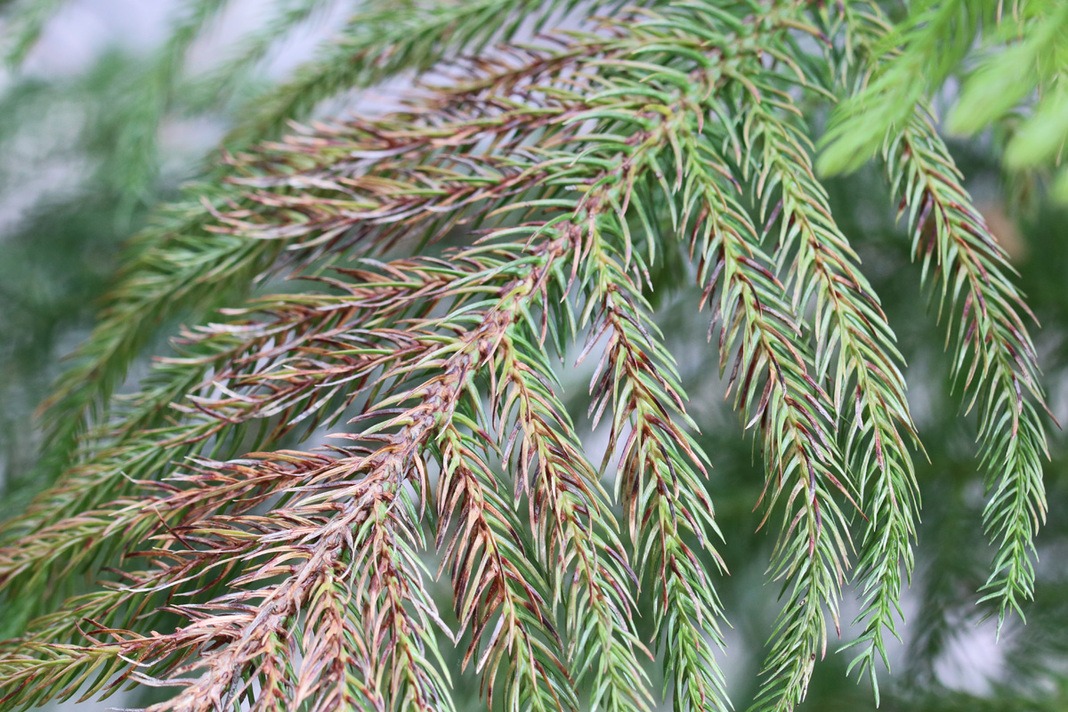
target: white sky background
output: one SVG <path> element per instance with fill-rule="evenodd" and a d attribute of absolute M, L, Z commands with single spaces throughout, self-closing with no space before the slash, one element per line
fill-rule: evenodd
<path fill-rule="evenodd" d="M 119 49 L 134 55 L 149 53 L 166 39 L 173 15 L 184 4 L 175 0 L 68 0 L 44 29 L 39 42 L 29 53 L 18 72 L 27 76 L 52 79 L 84 73 L 106 50 Z M 22 160 L 9 161 L 9 165 L 33 165 L 33 170 L 17 177 L 18 191 L 0 191 L 0 239 L 15 228 L 22 216 L 45 196 L 59 197 L 77 188 L 87 166 L 71 163 L 69 155 L 49 158 L 48 151 L 55 151 L 64 136 L 76 130 L 77 115 L 42 117 L 49 127 L 36 126 L 34 135 L 14 145 Z M 224 12 L 212 21 L 187 56 L 187 68 L 192 74 L 208 69 L 234 49 L 236 38 L 258 26 L 273 13 L 278 3 L 262 0 L 231 0 Z M 316 45 L 350 15 L 356 0 L 335 0 L 323 3 L 323 8 L 272 52 L 263 68 L 268 77 L 279 78 L 314 55 Z M 161 126 L 160 139 L 166 170 L 175 165 L 183 168 L 209 151 L 223 135 L 224 126 L 207 121 L 168 117 Z M 0 65 L 0 91 L 11 84 L 12 74 L 7 68 Z"/>

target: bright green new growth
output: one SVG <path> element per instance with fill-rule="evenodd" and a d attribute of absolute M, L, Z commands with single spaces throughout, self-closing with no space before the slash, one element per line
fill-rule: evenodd
<path fill-rule="evenodd" d="M 895 336 L 813 167 L 845 169 L 879 149 L 926 281 L 932 282 L 966 407 L 976 409 L 989 498 L 984 525 L 997 550 L 983 593 L 1002 619 L 1032 596 L 1034 536 L 1044 517 L 1045 416 L 1036 357 L 1009 264 L 972 204 L 929 116 L 923 97 L 957 67 L 979 25 L 1020 62 L 1036 62 L 1041 98 L 1006 150 L 1010 166 L 1035 165 L 1063 147 L 1063 73 L 1037 59 L 1062 51 L 1065 34 L 1028 27 L 1067 19 L 1054 1 L 994 14 L 984 2 L 923 2 L 901 26 L 888 27 L 875 4 L 688 0 L 621 9 L 617 4 L 475 0 L 467 2 L 370 3 L 324 55 L 263 98 L 227 141 L 236 153 L 142 234 L 96 329 L 48 406 L 49 439 L 38 476 L 49 485 L 0 531 L 0 589 L 11 606 L 0 654 L 0 707 L 17 710 L 54 698 L 114 692 L 129 681 L 164 686 L 173 693 L 153 710 L 272 709 L 449 710 L 457 674 L 443 662 L 443 644 L 454 637 L 491 703 L 507 710 L 643 710 L 665 698 L 679 710 L 731 709 L 718 657 L 728 616 L 717 593 L 722 538 L 704 477 L 716 454 L 703 452 L 674 361 L 652 316 L 653 269 L 683 254 L 692 262 L 674 276 L 695 278 L 715 327 L 709 332 L 736 409 L 759 443 L 766 475 L 756 525 L 776 536 L 769 574 L 783 593 L 752 710 L 789 710 L 801 702 L 838 619 L 843 587 L 851 581 L 862 597 L 853 665 L 872 677 L 901 621 L 902 586 L 911 576 L 919 502 L 912 458 L 921 453 Z M 404 112 L 315 126 L 278 140 L 286 120 L 305 117 L 322 100 L 411 70 L 443 72 Z M 565 407 L 556 363 L 595 360 L 588 415 L 609 432 L 603 461 L 593 463 Z M 274 18 L 191 96 L 217 96 L 319 3 L 281 2 Z M 194 2 L 151 68 L 159 111 L 173 91 L 184 53 L 222 3 Z M 1005 81 L 989 60 L 964 87 L 952 127 L 975 132 L 1030 95 L 1028 90 L 988 107 L 977 82 Z M 155 329 L 177 317 L 193 323 L 130 397 L 113 396 Z M 562 13 L 595 12 L 601 19 L 518 46 L 520 33 L 549 30 Z M 805 115 L 821 105 L 836 111 L 819 159 Z M 450 582 L 457 630 L 450 630 L 430 593 L 437 576 Z M 30 3 L 13 51 L 23 53 L 45 17 Z M 639 589 L 653 600 L 652 639 L 644 640 L 635 619 Z M 662 652 L 665 690 L 652 689 L 647 667 Z M 946 47 L 931 36 L 951 26 L 962 45 Z M 53 581 L 92 580 L 87 594 Z M 427 550 L 441 558 L 441 572 L 426 570 Z M 319 429 L 333 434 L 319 450 L 310 437 Z"/>
<path fill-rule="evenodd" d="M 919 0 L 912 4 L 907 19 L 874 42 L 869 84 L 837 109 L 823 141 L 826 146 L 819 166 L 828 173 L 855 169 L 878 151 L 888 133 L 904 132 L 919 105 L 960 69 L 965 58 L 973 57 L 963 77 L 960 93 L 947 117 L 947 127 L 953 134 L 974 135 L 994 123 L 1009 118 L 1009 137 L 1004 156 L 1007 167 L 1015 171 L 1059 166 L 1063 161 L 1068 125 L 1068 6 L 1059 0 Z M 1068 201 L 1068 169 L 1058 169 L 1054 191 L 1062 201 Z"/>

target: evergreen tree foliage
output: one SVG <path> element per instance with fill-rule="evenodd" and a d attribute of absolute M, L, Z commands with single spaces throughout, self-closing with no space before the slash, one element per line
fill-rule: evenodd
<path fill-rule="evenodd" d="M 845 628 L 849 668 L 870 682 L 875 701 L 892 640 L 904 632 L 903 592 L 914 574 L 926 437 L 909 403 L 905 357 L 873 276 L 860 263 L 864 237 L 841 219 L 829 175 L 875 161 L 890 180 L 879 198 L 908 232 L 918 294 L 928 294 L 946 344 L 948 372 L 978 438 L 979 477 L 965 476 L 986 494 L 981 522 L 942 522 L 991 542 L 985 573 L 968 595 L 1002 626 L 1025 614 L 1036 589 L 1035 538 L 1049 511 L 1044 483 L 1050 425 L 1029 311 L 1008 258 L 966 190 L 929 102 L 946 80 L 963 72 L 947 129 L 971 135 L 992 125 L 1005 141 L 1005 163 L 1068 195 L 1067 173 L 1056 167 L 1067 133 L 1068 12 L 1060 1 L 920 0 L 895 17 L 880 2 L 786 0 L 674 0 L 636 5 L 570 0 L 369 1 L 293 76 L 240 104 L 247 79 L 291 30 L 323 9 L 321 0 L 286 0 L 217 67 L 194 77 L 184 72 L 188 51 L 228 6 L 220 0 L 191 0 L 117 105 L 116 152 L 103 164 L 116 200 L 138 211 L 158 170 L 157 127 L 168 111 L 219 112 L 241 106 L 216 161 L 138 232 L 95 326 L 44 407 L 45 441 L 32 474 L 15 484 L 33 500 L 0 527 L 1 708 L 20 709 L 77 695 L 89 700 L 134 685 L 165 689 L 149 710 L 457 710 L 465 685 L 478 685 L 478 704 L 501 710 L 731 710 L 727 546 L 756 529 L 773 540 L 766 573 L 780 599 L 751 698 L 732 703 L 753 710 L 792 710 L 805 700 L 815 670 Z M 742 428 L 726 422 L 717 441 L 701 433 L 663 307 L 700 312 L 709 332 L 701 359 L 715 363 Z M 759 487 L 746 533 L 722 527 L 722 500 L 709 474 L 732 457 L 709 442 L 740 441 L 751 431 Z M 335 98 L 415 73 L 420 78 L 401 108 L 381 115 L 309 120 Z M 8 58 L 19 62 L 62 1 L 9 3 Z M 139 375 L 139 358 L 169 332 L 174 346 Z M 577 409 L 569 370 L 589 378 Z M 932 623 L 920 643 L 941 646 Z"/>

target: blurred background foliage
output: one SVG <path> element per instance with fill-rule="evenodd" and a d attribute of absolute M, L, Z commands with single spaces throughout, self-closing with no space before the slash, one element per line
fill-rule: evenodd
<path fill-rule="evenodd" d="M 157 2 L 150 10 L 122 0 L 46 1 L 12 33 L 7 52 L 19 65 L 0 77 L 0 426 L 1 517 L 14 512 L 34 489 L 29 475 L 40 437 L 33 411 L 62 367 L 62 358 L 88 333 L 95 307 L 119 263 L 120 247 L 149 219 L 153 206 L 176 195 L 182 181 L 215 170 L 223 137 L 237 149 L 251 120 L 285 94 L 276 88 L 302 79 L 293 69 L 308 56 L 333 57 L 345 46 L 324 43 L 359 3 L 294 0 L 278 2 Z M 995 641 L 995 625 L 974 602 L 991 554 L 980 531 L 984 494 L 975 482 L 974 423 L 961 417 L 935 315 L 915 319 L 925 309 L 915 288 L 921 268 L 910 259 L 908 238 L 886 206 L 887 183 L 872 167 L 830 182 L 836 218 L 859 250 L 869 279 L 883 302 L 907 362 L 911 404 L 930 462 L 916 461 L 924 505 L 916 577 L 906 599 L 907 624 L 890 660 L 894 675 L 883 684 L 881 710 L 1068 710 L 1068 511 L 1068 451 L 1063 430 L 1052 433 L 1052 462 L 1047 470 L 1050 522 L 1040 533 L 1037 589 L 1026 627 L 1013 620 Z M 737 701 L 751 698 L 766 634 L 777 615 L 776 591 L 763 576 L 773 537 L 752 528 L 752 513 L 763 483 L 752 442 L 731 410 L 705 344 L 706 316 L 673 305 L 696 298 L 665 272 L 656 296 L 662 329 L 669 336 L 714 466 L 708 486 L 727 540 L 723 552 L 732 575 L 720 584 L 731 625 L 725 664 Z M 971 139 L 951 146 L 974 195 L 1020 273 L 1019 282 L 1042 326 L 1036 333 L 1052 410 L 1062 424 L 1068 420 L 1068 211 L 1048 198 L 1048 179 L 1039 171 L 1007 173 L 1002 157 L 1015 120 L 1011 117 Z M 871 690 L 845 676 L 849 655 L 831 655 L 817 668 L 805 710 L 871 710 Z M 282 113 L 304 120 L 316 105 L 324 112 L 380 111 L 394 101 L 390 88 L 334 100 L 324 110 L 318 100 Z M 589 374 L 578 368 L 568 386 L 577 408 Z M 468 709 L 478 709 L 477 680 L 470 676 L 470 696 Z M 113 703 L 86 703 L 78 709 L 105 709 Z M 900 16 L 900 3 L 887 2 L 887 10 Z M 18 10 L 19 2 L 0 3 L 9 12 Z"/>

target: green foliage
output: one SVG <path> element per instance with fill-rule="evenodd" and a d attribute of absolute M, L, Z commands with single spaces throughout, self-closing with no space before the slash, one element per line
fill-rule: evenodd
<path fill-rule="evenodd" d="M 769 573 L 780 599 L 750 710 L 792 710 L 806 699 L 851 585 L 859 597 L 849 668 L 866 674 L 879 700 L 878 672 L 902 626 L 903 589 L 915 571 L 923 432 L 909 408 L 904 355 L 875 285 L 861 267 L 859 236 L 840 221 L 829 184 L 817 177 L 811 112 L 832 111 L 823 168 L 854 168 L 879 149 L 912 249 L 933 297 L 965 413 L 975 409 L 993 560 L 977 598 L 1003 623 L 1036 594 L 1035 537 L 1049 509 L 1043 482 L 1048 421 L 1037 355 L 1011 265 L 972 200 L 930 116 L 926 97 L 960 66 L 980 29 L 987 42 L 951 116 L 952 128 L 974 133 L 1041 89 L 1040 99 L 1005 151 L 1011 167 L 1034 166 L 1060 151 L 1063 24 L 1068 16 L 1054 1 L 996 10 L 988 2 L 921 2 L 895 27 L 875 4 L 688 0 L 624 9 L 616 3 L 476 1 L 368 3 L 320 56 L 240 111 L 221 162 L 140 231 L 96 325 L 49 401 L 32 502 L 0 528 L 0 592 L 7 607 L 0 653 L 0 707 L 19 710 L 49 699 L 109 694 L 133 682 L 169 690 L 150 710 L 273 709 L 454 710 L 464 676 L 478 675 L 483 704 L 505 710 L 729 710 L 731 693 L 722 664 L 730 606 L 721 594 L 731 539 L 709 471 L 739 432 L 702 434 L 655 300 L 682 293 L 712 316 L 706 359 L 714 362 L 763 466 L 750 527 L 770 530 Z M 137 203 L 155 171 L 156 127 L 176 105 L 215 111 L 282 37 L 321 8 L 315 0 L 287 1 L 220 66 L 198 78 L 183 74 L 187 51 L 227 3 L 198 1 L 185 7 L 165 45 L 140 68 L 116 160 L 137 164 L 113 192 Z M 283 131 L 328 99 L 412 71 L 437 73 L 401 111 Z M 155 336 L 179 320 L 191 323 L 128 395 L 116 395 Z M 13 36 L 14 58 L 26 53 L 52 8 L 28 3 Z M 583 421 L 569 408 L 567 367 L 592 362 Z M 1036 68 L 1035 82 L 1010 87 L 996 57 Z M 586 431 L 602 434 L 606 449 L 598 465 Z M 567 15 L 572 29 L 542 35 Z M 923 644 L 941 645 L 932 625 Z M 434 581 L 450 584 L 444 603 Z"/>
<path fill-rule="evenodd" d="M 960 94 L 947 119 L 947 127 L 954 133 L 973 135 L 995 122 L 1011 121 L 1004 157 L 1009 169 L 1020 170 L 1060 165 L 1068 132 L 1068 92 L 1065 69 L 1068 64 L 1068 8 L 1058 0 L 991 2 L 984 0 L 923 0 L 912 4 L 907 19 L 870 44 L 874 61 L 864 89 L 837 108 L 825 137 L 821 167 L 826 173 L 856 169 L 879 149 L 888 133 L 904 132 L 918 106 L 958 70 L 967 56 L 974 58 L 962 80 Z M 1068 202 L 1068 171 L 1059 169 L 1055 190 L 1060 199 Z M 1017 107 L 1030 103 L 1029 111 L 1021 115 Z"/>

